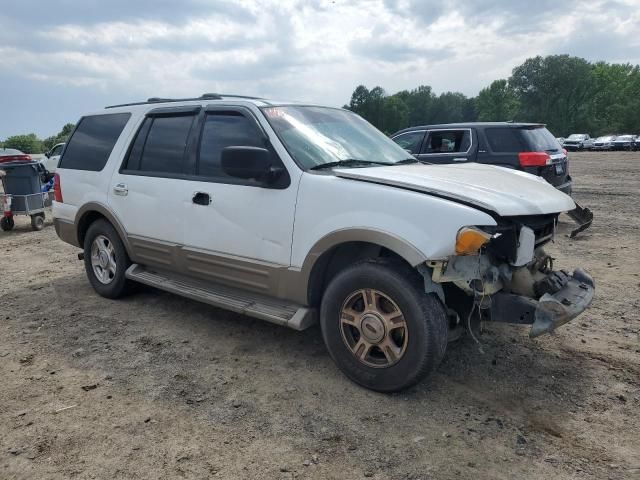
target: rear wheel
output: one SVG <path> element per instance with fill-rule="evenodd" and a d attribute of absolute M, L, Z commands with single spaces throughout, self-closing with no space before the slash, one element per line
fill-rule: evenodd
<path fill-rule="evenodd" d="M 13 229 L 15 225 L 13 218 L 14 217 L 8 216 L 10 217 L 4 216 L 0 219 L 0 228 L 4 231 L 9 231 Z"/>
<path fill-rule="evenodd" d="M 415 384 L 434 370 L 440 362 L 446 349 L 448 334 L 448 325 L 445 310 L 437 297 L 424 292 L 420 275 L 410 267 L 395 263 L 376 260 L 363 262 L 352 266 L 339 273 L 330 283 L 322 299 L 320 320 L 325 343 L 330 354 L 338 366 L 350 379 L 367 388 L 383 392 L 399 391 Z"/>
<path fill-rule="evenodd" d="M 113 226 L 105 220 L 98 220 L 91 224 L 85 236 L 84 243 L 84 255 L 85 269 L 90 282 L 97 293 L 107 298 L 118 298 L 127 293 L 130 285 L 125 276 L 126 269 L 130 266 L 131 262 L 122 242 Z"/>
<path fill-rule="evenodd" d="M 44 219 L 45 221 L 44 213 L 38 213 L 40 214 L 31 215 L 31 226 L 34 231 L 39 231 L 43 229 L 44 227 Z"/>

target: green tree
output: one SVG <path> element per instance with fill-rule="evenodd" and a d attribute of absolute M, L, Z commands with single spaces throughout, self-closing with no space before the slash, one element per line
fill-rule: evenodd
<path fill-rule="evenodd" d="M 555 55 L 544 57 L 540 56 L 528 59 L 521 65 L 514 69 L 508 83 L 513 90 L 519 102 L 519 120 L 546 123 L 551 131 L 558 135 L 587 132 L 594 127 L 593 120 L 589 114 L 589 102 L 595 91 L 595 86 L 592 65 L 584 59 L 567 55 Z"/>
<path fill-rule="evenodd" d="M 417 88 L 409 92 L 405 101 L 409 110 L 408 126 L 412 126 L 431 123 L 432 117 L 432 112 L 436 98 L 430 86 L 422 85 Z"/>
<path fill-rule="evenodd" d="M 387 134 L 391 134 L 407 126 L 409 113 L 408 107 L 401 97 L 394 95 L 385 98 L 384 101 L 383 112 L 384 112 L 381 130 Z"/>
<path fill-rule="evenodd" d="M 59 143 L 65 143 L 68 139 L 72 132 L 75 127 L 74 123 L 68 123 L 63 126 L 61 131 L 57 134 L 46 138 L 43 142 L 43 147 L 45 151 L 49 151 L 54 146 Z"/>
<path fill-rule="evenodd" d="M 8 148 L 17 149 L 25 153 L 33 154 L 42 153 L 42 141 L 33 133 L 23 135 L 17 135 L 9 137 L 3 142 L 4 148 Z"/>
<path fill-rule="evenodd" d="M 490 86 L 481 90 L 476 100 L 478 121 L 506 121 L 513 120 L 519 107 L 516 96 L 506 79 L 492 81 Z"/>

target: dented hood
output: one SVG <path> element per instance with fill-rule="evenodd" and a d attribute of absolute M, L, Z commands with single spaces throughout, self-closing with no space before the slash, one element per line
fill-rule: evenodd
<path fill-rule="evenodd" d="M 573 200 L 567 195 L 561 192 L 539 177 L 515 170 L 485 164 L 470 163 L 466 164 L 436 165 L 414 164 L 363 168 L 333 169 L 336 176 L 343 178 L 371 182 L 419 191 L 474 205 L 483 209 L 492 211 L 502 216 L 536 215 L 569 211 L 575 208 Z"/>

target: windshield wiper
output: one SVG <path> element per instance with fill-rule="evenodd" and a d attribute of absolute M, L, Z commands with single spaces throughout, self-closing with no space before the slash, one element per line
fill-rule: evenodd
<path fill-rule="evenodd" d="M 322 164 L 311 167 L 310 170 L 315 170 L 328 169 L 336 167 L 352 167 L 362 165 L 381 165 L 388 166 L 393 164 L 382 162 L 371 161 L 360 159 L 344 159 L 346 160 L 341 160 Z"/>

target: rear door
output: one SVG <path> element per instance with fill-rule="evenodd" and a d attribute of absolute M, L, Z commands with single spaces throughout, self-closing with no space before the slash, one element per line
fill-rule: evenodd
<path fill-rule="evenodd" d="M 467 128 L 460 128 L 458 129 L 432 129 L 427 131 L 420 152 L 417 156 L 419 160 L 435 164 L 462 163 L 474 160 L 473 147 L 473 133 L 471 129 Z"/>
<path fill-rule="evenodd" d="M 191 144 L 200 107 L 159 108 L 148 113 L 141 123 L 120 169 L 114 173 L 109 194 L 109 204 L 125 228 L 137 261 L 159 267 L 178 268 L 179 247 L 184 243 L 184 226 L 185 210 L 191 201 L 191 187 L 186 180 L 192 168 L 188 161 Z"/>

